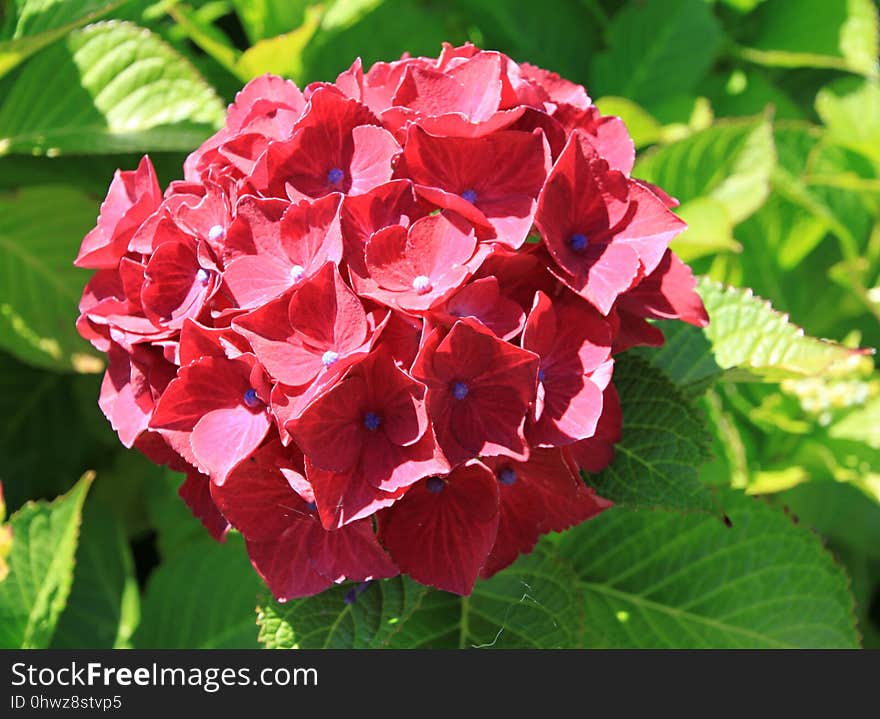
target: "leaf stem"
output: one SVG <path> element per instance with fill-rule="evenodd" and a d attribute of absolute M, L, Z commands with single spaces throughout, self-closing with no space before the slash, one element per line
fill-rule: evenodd
<path fill-rule="evenodd" d="M 469 634 L 469 606 L 470 596 L 463 596 L 461 603 L 461 615 L 459 637 L 459 648 L 462 649 L 466 648 Z"/>

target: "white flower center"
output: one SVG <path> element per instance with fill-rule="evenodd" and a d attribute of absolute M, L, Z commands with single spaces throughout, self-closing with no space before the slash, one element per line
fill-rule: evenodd
<path fill-rule="evenodd" d="M 413 289 L 419 294 L 426 294 L 432 290 L 432 284 L 430 278 L 424 275 L 419 275 L 413 279 L 412 284 Z"/>

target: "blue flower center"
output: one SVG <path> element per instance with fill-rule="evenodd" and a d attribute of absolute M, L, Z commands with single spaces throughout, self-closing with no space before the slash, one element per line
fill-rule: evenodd
<path fill-rule="evenodd" d="M 262 404 L 261 400 L 258 397 L 255 389 L 251 388 L 244 393 L 243 400 L 245 405 L 250 408 L 255 408 Z"/>
<path fill-rule="evenodd" d="M 571 236 L 569 243 L 572 249 L 576 252 L 581 252 L 588 246 L 589 240 L 587 236 L 581 233 L 576 233 Z"/>
<path fill-rule="evenodd" d="M 377 430 L 380 426 L 382 422 L 381 417 L 377 414 L 373 412 L 367 412 L 364 417 L 363 421 L 364 425 L 368 430 L 372 432 Z"/>
<path fill-rule="evenodd" d="M 543 369 L 539 369 L 537 375 L 538 381 L 543 382 L 545 378 L 545 372 Z"/>
<path fill-rule="evenodd" d="M 471 204 L 475 203 L 477 198 L 477 194 L 475 190 L 471 189 L 466 189 L 461 193 L 461 197 Z"/>
<path fill-rule="evenodd" d="M 324 367 L 329 367 L 335 363 L 339 358 L 339 356 L 337 352 L 331 350 L 327 350 L 322 356 L 322 363 Z"/>
<path fill-rule="evenodd" d="M 338 168 L 333 168 L 328 171 L 327 180 L 330 185 L 337 185 L 342 182 L 344 177 L 344 173 L 342 169 Z"/>
<path fill-rule="evenodd" d="M 438 493 L 442 491 L 445 487 L 445 483 L 443 479 L 439 477 L 430 477 L 427 481 L 426 486 L 427 490 L 432 493 Z"/>
<path fill-rule="evenodd" d="M 513 485 L 516 481 L 517 478 L 516 473 L 511 467 L 506 467 L 500 471 L 497 476 L 500 483 L 506 486 Z"/>
<path fill-rule="evenodd" d="M 452 391 L 453 397 L 457 400 L 462 400 L 468 395 L 469 389 L 467 385 L 464 382 L 458 381 L 452 385 Z"/>
<path fill-rule="evenodd" d="M 306 508 L 310 511 L 315 511 L 317 510 L 317 506 L 315 502 L 311 501 L 306 503 Z"/>

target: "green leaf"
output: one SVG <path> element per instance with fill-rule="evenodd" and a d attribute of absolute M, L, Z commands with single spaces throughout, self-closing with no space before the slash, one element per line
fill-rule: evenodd
<path fill-rule="evenodd" d="M 151 477 L 145 489 L 147 514 L 152 526 L 157 533 L 157 547 L 160 557 L 165 560 L 176 556 L 193 543 L 201 541 L 205 538 L 206 530 L 200 521 L 196 519 L 178 494 L 178 490 L 184 479 L 184 475 L 168 470 L 159 469 L 158 476 Z"/>
<path fill-rule="evenodd" d="M 623 418 L 622 441 L 615 446 L 615 457 L 611 465 L 600 473 L 586 476 L 587 483 L 594 487 L 598 494 L 619 504 L 637 508 L 660 507 L 676 509 L 713 511 L 714 503 L 708 491 L 699 481 L 698 466 L 710 458 L 707 432 L 699 412 L 664 373 L 636 356 L 619 358 L 616 364 L 614 382 L 620 396 Z"/>
<path fill-rule="evenodd" d="M 880 625 L 873 611 L 873 601 L 880 587 L 878 580 L 880 576 L 880 560 L 871 557 L 860 547 L 830 543 L 829 548 L 837 560 L 845 569 L 850 579 L 851 590 L 855 599 L 858 624 L 862 647 L 866 649 L 880 649 Z"/>
<path fill-rule="evenodd" d="M 25 155 L 7 155 L 0 158 L 0 192 L 18 191 L 27 186 L 74 186 L 88 196 L 93 204 L 92 226 L 101 200 L 105 196 L 114 172 L 118 169 L 134 169 L 143 155 L 136 153 L 108 155 L 75 155 L 56 157 Z M 173 179 L 179 177 L 186 154 L 181 152 L 151 153 L 150 157 L 161 185 L 165 185 Z"/>
<path fill-rule="evenodd" d="M 322 6 L 307 7 L 302 24 L 294 30 L 272 38 L 260 40 L 242 54 L 236 62 L 235 71 L 238 76 L 246 80 L 268 73 L 289 77 L 301 82 L 304 74 L 303 51 L 314 36 L 320 24 L 323 11 Z"/>
<path fill-rule="evenodd" d="M 664 98 L 653 105 L 651 109 L 655 117 L 664 125 L 663 134 L 661 139 L 663 143 L 669 143 L 685 138 L 694 132 L 706 129 L 711 126 L 714 120 L 713 110 L 707 99 L 691 93 L 683 94 L 679 93 Z"/>
<path fill-rule="evenodd" d="M 845 567 L 851 579 L 853 593 L 856 599 L 860 630 L 865 648 L 880 648 L 880 622 L 872 605 L 880 587 L 880 504 L 849 484 L 835 481 L 812 481 L 778 496 L 778 501 L 803 525 L 811 528 L 829 540 L 829 548 Z"/>
<path fill-rule="evenodd" d="M 108 21 L 95 24 L 69 34 L 64 41 L 47 48 L 32 59 L 13 79 L 0 108 L 0 155 L 10 152 L 59 154 L 64 152 L 97 153 L 155 150 L 190 150 L 223 122 L 224 110 L 221 100 L 187 60 L 150 31 L 127 22 Z"/>
<path fill-rule="evenodd" d="M 803 121 L 777 121 L 774 126 L 774 140 L 777 152 L 777 169 L 785 171 L 795 177 L 800 177 L 805 171 L 809 161 L 809 156 L 825 134 L 822 128 Z"/>
<path fill-rule="evenodd" d="M 280 603 L 264 597 L 258 611 L 259 641 L 269 649 L 312 648 L 383 648 L 394 645 L 395 637 L 409 620 L 420 605 L 428 592 L 427 588 L 405 577 L 398 577 L 385 581 L 372 582 L 359 594 L 354 602 L 346 602 L 346 595 L 356 590 L 353 585 L 338 586 L 314 597 Z"/>
<path fill-rule="evenodd" d="M 869 307 L 866 289 L 877 275 L 869 275 L 863 249 L 870 233 L 874 215 L 866 199 L 853 192 L 820 185 L 810 173 L 871 172 L 869 161 L 856 153 L 819 141 L 810 149 L 811 134 L 800 129 L 778 134 L 781 162 L 772 175 L 773 191 L 764 206 L 735 229 L 735 236 L 745 249 L 735 262 L 716 263 L 710 272 L 713 278 L 734 286 L 751 287 L 758 294 L 768 298 L 802 322 L 808 335 L 840 338 L 858 326 L 872 346 L 878 341 L 871 325 L 857 319 Z M 822 311 L 817 311 L 816 286 L 823 288 Z"/>
<path fill-rule="evenodd" d="M 12 531 L 10 526 L 4 522 L 6 517 L 6 508 L 5 499 L 3 495 L 3 485 L 0 481 L 0 583 L 7 577 L 9 572 L 8 557 L 12 548 Z"/>
<path fill-rule="evenodd" d="M 715 360 L 711 344 L 703 330 L 676 320 L 655 322 L 656 326 L 661 329 L 665 337 L 665 344 L 658 348 L 635 348 L 634 354 L 643 358 L 662 371 L 675 385 L 680 392 L 690 399 L 697 398 L 718 379 L 722 371 Z"/>
<path fill-rule="evenodd" d="M 377 61 L 387 61 L 406 52 L 415 55 L 437 56 L 443 41 L 461 45 L 468 37 L 457 13 L 451 11 L 450 3 L 442 4 L 401 0 L 386 0 L 377 6 L 362 6 L 369 11 L 359 15 L 353 24 L 317 32 L 303 51 L 303 82 L 330 80 L 349 67 L 356 57 L 361 57 L 365 68 Z M 351 0 L 339 0 L 342 6 Z M 286 28 L 299 27 L 298 22 Z"/>
<path fill-rule="evenodd" d="M 462 22 L 467 23 L 471 40 L 481 47 L 502 50 L 519 62 L 526 62 L 554 71 L 573 81 L 586 82 L 589 65 L 589 57 L 601 47 L 601 28 L 590 8 L 591 3 L 580 0 L 558 0 L 542 5 L 539 12 L 531 0 L 456 0 L 445 4 L 459 10 Z"/>
<path fill-rule="evenodd" d="M 754 240 L 748 244 L 747 252 L 757 250 L 756 244 L 771 252 L 779 268 L 772 268 L 777 273 L 796 268 L 823 240 L 831 229 L 851 239 L 851 234 L 847 228 L 837 221 L 830 209 L 801 182 L 791 176 L 780 167 L 773 174 L 774 191 L 770 196 L 764 206 L 756 213 L 737 232 L 746 240 Z"/>
<path fill-rule="evenodd" d="M 813 481 L 798 486 L 777 496 L 779 503 L 789 507 L 805 526 L 810 527 L 831 540 L 860 548 L 875 559 L 880 559 L 880 505 L 858 489 L 847 483 L 832 481 Z"/>
<path fill-rule="evenodd" d="M 763 380 L 768 381 L 819 375 L 836 365 L 857 367 L 862 353 L 829 341 L 806 336 L 802 329 L 789 322 L 788 317 L 774 310 L 769 302 L 753 295 L 751 291 L 733 288 L 703 278 L 699 281 L 698 288 L 710 318 L 710 325 L 701 331 L 709 341 L 716 362 L 721 369 L 726 371 L 726 378 L 735 381 Z"/>
<path fill-rule="evenodd" d="M 867 401 L 863 406 L 855 408 L 844 417 L 829 427 L 829 435 L 834 438 L 852 440 L 862 442 L 874 449 L 880 450 L 880 395 L 876 395 Z"/>
<path fill-rule="evenodd" d="M 877 10 L 871 0 L 801 0 L 795 3 L 788 0 L 767 0 L 755 15 L 756 34 L 740 52 L 746 60 L 766 65 L 782 67 L 812 67 L 848 70 L 867 75 L 877 75 L 878 34 Z"/>
<path fill-rule="evenodd" d="M 9 12 L 0 34 L 0 77 L 32 54 L 61 38 L 69 32 L 101 17 L 123 4 L 123 0 L 80 0 L 73 2 L 66 0 L 14 0 L 6 6 Z M 12 5 L 17 6 L 12 13 Z"/>
<path fill-rule="evenodd" d="M 833 83 L 820 90 L 816 97 L 815 109 L 828 128 L 829 137 L 840 145 L 850 148 L 872 159 L 876 166 L 880 167 L 880 84 L 876 81 L 860 81 L 848 78 Z"/>
<path fill-rule="evenodd" d="M 291 30 L 301 23 L 305 9 L 312 3 L 308 0 L 232 0 L 232 4 L 252 45 L 259 40 L 276 36 Z"/>
<path fill-rule="evenodd" d="M 807 476 L 815 481 L 834 481 L 847 484 L 859 490 L 873 502 L 880 503 L 880 466 L 877 461 L 878 451 L 858 441 L 829 437 L 818 429 L 814 429 L 811 433 L 801 437 L 799 442 L 793 446 L 789 441 L 791 455 L 786 462 L 781 462 L 780 458 L 771 456 L 767 464 L 774 462 L 785 467 L 789 464 L 801 465 Z"/>
<path fill-rule="evenodd" d="M 328 36 L 356 25 L 363 18 L 382 4 L 385 0 L 330 0 L 326 2 L 319 2 L 315 0 L 231 0 L 252 45 L 258 44 L 260 40 L 270 39 L 286 34 L 307 22 L 310 14 L 316 15 L 320 21 L 320 34 Z M 276 62 L 284 62 L 280 57 Z"/>
<path fill-rule="evenodd" d="M 804 119 L 804 112 L 795 102 L 789 94 L 789 88 L 771 76 L 769 72 L 762 68 L 753 67 L 746 69 L 738 67 L 725 74 L 718 73 L 710 75 L 698 90 L 709 98 L 716 115 L 720 117 L 743 116 L 754 116 L 765 111 L 771 105 L 776 119 Z"/>
<path fill-rule="evenodd" d="M 724 203 L 711 197 L 699 197 L 682 204 L 675 212 L 689 225 L 687 229 L 673 241 L 672 248 L 684 261 L 688 262 L 705 255 L 720 252 L 739 252 L 743 249 L 734 239 L 732 222 Z"/>
<path fill-rule="evenodd" d="M 321 20 L 321 28 L 323 32 L 330 32 L 343 30 L 354 25 L 363 17 L 383 3 L 386 0 L 331 0 Z"/>
<path fill-rule="evenodd" d="M 65 186 L 24 187 L 17 192 L 0 194 L 0 324 L 0 346 L 31 364 L 58 370 L 100 371 L 103 365 L 86 342 L 79 337 L 75 327 L 77 308 L 88 273 L 72 266 L 83 235 L 94 226 L 97 203 L 79 190 Z"/>
<path fill-rule="evenodd" d="M 751 446 L 750 437 L 739 425 L 734 414 L 725 410 L 723 388 L 712 388 L 707 391 L 699 402 L 704 411 L 711 431 L 713 460 L 702 466 L 699 477 L 704 483 L 740 489 L 745 488 L 749 481 L 749 450 Z"/>
<path fill-rule="evenodd" d="M 751 11 L 760 4 L 767 0 L 720 0 L 721 2 L 743 13 L 749 12 Z"/>
<path fill-rule="evenodd" d="M 142 605 L 141 621 L 132 642 L 137 649 L 236 649 L 257 648 L 256 613 L 257 599 L 262 583 L 250 565 L 241 536 L 233 533 L 223 545 L 208 538 L 190 543 L 172 558 L 160 564 L 149 579 Z"/>
<path fill-rule="evenodd" d="M 140 599 L 131 550 L 124 532 L 118 520 L 106 507 L 93 501 L 94 495 L 85 508 L 80 539 L 77 549 L 73 586 L 64 611 L 61 616 L 52 641 L 52 649 L 94 649 L 128 648 L 140 616 Z"/>
<path fill-rule="evenodd" d="M 12 533 L 12 549 L 8 559 L 10 573 L 0 584 L 0 648 L 46 648 L 52 638 L 59 617 L 66 604 L 73 580 L 74 560 L 79 532 L 83 504 L 94 474 L 88 473 L 69 492 L 52 502 L 30 502 L 13 515 L 10 522 Z"/>
<path fill-rule="evenodd" d="M 612 648 L 854 648 L 858 645 L 851 597 L 845 575 L 823 548 L 818 537 L 760 501 L 731 491 L 719 495 L 731 524 L 729 528 L 716 517 L 694 514 L 684 516 L 669 512 L 635 512 L 615 507 L 563 536 L 559 546 L 560 554 L 573 564 L 585 596 L 585 646 Z"/>
<path fill-rule="evenodd" d="M 540 546 L 531 554 L 520 557 L 513 565 L 485 581 L 478 582 L 472 596 L 458 603 L 457 611 L 450 612 L 446 618 L 450 631 L 429 642 L 406 640 L 416 646 L 456 646 L 460 648 L 574 648 L 582 646 L 581 634 L 585 619 L 582 608 L 582 598 L 578 589 L 575 575 L 566 562 L 561 561 L 553 547 Z M 442 629 L 440 622 L 430 624 L 433 630 L 439 633 Z M 426 601 L 423 607 L 426 613 L 432 604 Z"/>
<path fill-rule="evenodd" d="M 713 63 L 721 41 L 721 30 L 708 4 L 700 0 L 653 0 L 649 2 L 630 2 L 612 21 L 606 36 L 609 49 L 595 57 L 592 63 L 590 90 L 598 96 L 616 95 L 628 98 L 648 108 L 671 95 L 690 93 Z"/>
<path fill-rule="evenodd" d="M 200 48 L 230 73 L 236 74 L 236 64 L 241 53 L 229 40 L 223 32 L 210 23 L 203 20 L 188 5 L 173 4 L 168 7 L 168 14 L 173 17 L 179 28 Z"/>
<path fill-rule="evenodd" d="M 776 161 L 771 124 L 765 116 L 759 118 L 718 122 L 710 128 L 694 134 L 680 141 L 643 155 L 633 174 L 656 184 L 682 201 L 689 201 L 699 197 L 710 197 L 721 203 L 727 210 L 731 220 L 735 224 L 746 218 L 761 206 L 769 193 L 771 172 Z"/>
<path fill-rule="evenodd" d="M 571 569 L 557 558 L 552 547 L 541 546 L 533 554 L 521 557 L 515 564 L 486 581 L 478 581 L 472 595 L 466 598 L 425 588 L 406 578 L 374 582 L 358 594 L 354 602 L 344 601 L 355 585 L 334 588 L 317 596 L 284 604 L 265 602 L 259 610 L 260 641 L 270 648 L 537 648 L 578 646 L 583 617 L 581 613 L 582 600 Z"/>
<path fill-rule="evenodd" d="M 117 447 L 115 452 L 110 453 L 99 472 L 99 479 L 92 493 L 92 501 L 98 502 L 109 510 L 121 524 L 128 537 L 139 538 L 155 528 L 149 517 L 149 498 L 155 484 L 161 484 L 167 468 L 156 465 L 139 452 L 130 450 L 118 443 L 118 439 L 114 437 Z"/>
<path fill-rule="evenodd" d="M 829 255 L 814 254 L 814 266 L 824 269 L 828 277 L 840 282 L 851 291 L 850 298 L 854 301 L 858 295 L 862 295 L 863 305 L 857 309 L 862 312 L 871 306 L 866 289 L 876 283 L 876 272 L 879 246 L 872 247 L 872 236 L 877 230 L 876 219 L 880 211 L 880 154 L 874 160 L 857 151 L 829 140 L 818 145 L 809 157 L 809 171 L 801 178 L 819 210 L 817 214 L 827 221 L 831 232 L 837 237 L 839 254 L 849 267 L 827 269 L 833 261 Z M 878 342 L 873 326 L 867 325 L 862 330 L 866 335 L 873 334 L 872 345 Z M 846 312 L 837 312 L 838 318 Z M 846 331 L 838 331 L 842 336 Z"/>
<path fill-rule="evenodd" d="M 4 352 L 0 352 L 0 427 L 0 478 L 4 483 L 8 505 L 14 509 L 29 499 L 40 497 L 53 497 L 69 488 L 71 477 L 81 475 L 86 469 L 99 468 L 120 444 L 97 406 L 97 401 L 101 380 L 97 375 L 66 375 L 38 370 L 20 363 Z"/>

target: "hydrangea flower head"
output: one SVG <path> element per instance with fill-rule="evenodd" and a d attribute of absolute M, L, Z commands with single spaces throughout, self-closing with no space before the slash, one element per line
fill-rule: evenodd
<path fill-rule="evenodd" d="M 701 326 L 708 321 L 689 269 L 668 248 L 685 224 L 671 211 L 676 202 L 659 189 L 632 177 L 634 146 L 620 119 L 601 115 L 582 86 L 499 53 L 445 45 L 438 58 L 412 57 L 364 68 L 358 59 L 335 80 L 302 88 L 270 74 L 251 81 L 229 107 L 225 126 L 189 155 L 181 179 L 162 192 L 149 159 L 114 176 L 95 228 L 84 239 L 76 264 L 96 271 L 83 292 L 77 328 L 109 361 L 98 402 L 124 444 L 187 476 L 180 495 L 215 538 L 221 541 L 231 526 L 242 533 L 252 562 L 278 600 L 310 596 L 343 581 L 363 582 L 406 573 L 419 582 L 461 595 L 531 550 L 542 535 L 583 522 L 611 505 L 588 488 L 579 473 L 600 471 L 612 460 L 623 413 L 613 384 L 614 356 L 632 346 L 662 344 L 662 333 L 649 319 L 679 319 Z"/>

